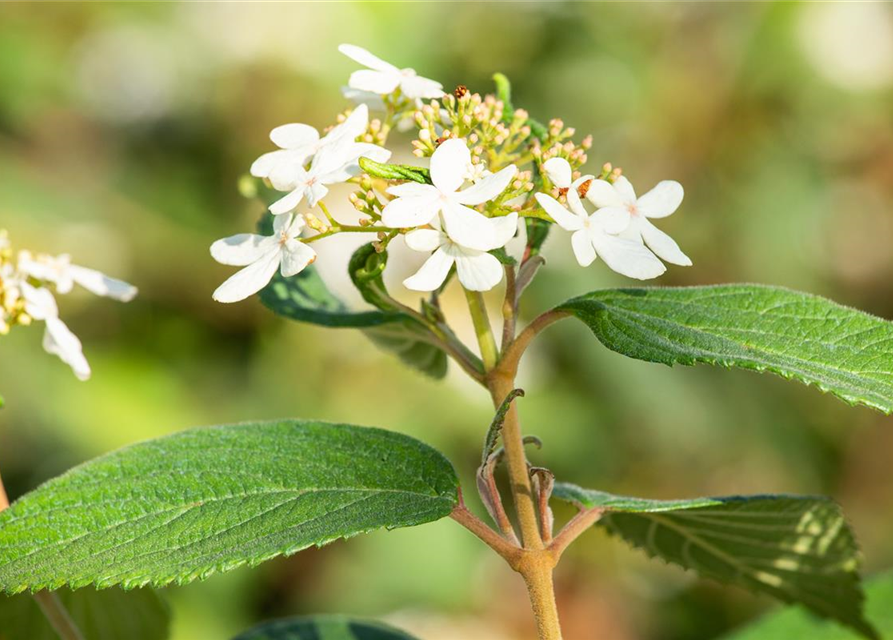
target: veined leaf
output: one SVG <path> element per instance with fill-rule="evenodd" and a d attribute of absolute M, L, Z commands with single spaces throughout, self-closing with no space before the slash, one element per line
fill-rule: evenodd
<path fill-rule="evenodd" d="M 558 307 L 580 318 L 608 348 L 633 358 L 670 365 L 705 363 L 770 372 L 816 386 L 852 404 L 864 404 L 889 414 L 893 411 L 893 323 L 841 305 L 820 297 L 776 287 L 753 285 L 720 285 L 699 287 L 622 289 L 598 291 L 571 300 Z"/>
<path fill-rule="evenodd" d="M 10 592 L 91 585 L 99 587 L 181 584 L 220 572 L 380 528 L 395 528 L 422 524 L 447 516 L 456 504 L 458 483 L 452 465 L 437 451 L 408 436 L 376 429 L 324 423 L 287 420 L 195 429 L 124 448 L 80 466 L 32 491 L 0 514 L 0 590 Z"/>
<path fill-rule="evenodd" d="M 600 507 L 606 509 L 598 524 L 648 554 L 713 579 L 769 594 L 786 602 L 800 603 L 820 615 L 837 620 L 869 638 L 879 638 L 862 614 L 863 597 L 858 571 L 859 553 L 853 534 L 836 503 L 826 498 L 773 495 L 664 501 L 616 496 L 563 483 L 556 483 L 552 496 L 590 508 Z"/>
<path fill-rule="evenodd" d="M 94 589 L 87 588 L 74 591 L 60 590 L 58 596 L 71 618 L 86 640 L 164 640 L 169 636 L 170 616 L 169 608 L 159 595 L 150 589 L 141 589 L 126 591 L 116 588 L 98 591 Z M 58 640 L 58 636 L 52 628 L 35 600 L 29 594 L 20 594 L 13 596 L 0 596 L 0 640 Z"/>
<path fill-rule="evenodd" d="M 389 626 L 381 623 L 337 615 L 327 615 L 289 618 L 265 623 L 257 626 L 237 636 L 234 640 L 415 640 L 412 636 Z"/>
<path fill-rule="evenodd" d="M 359 166 L 369 175 L 377 178 L 389 180 L 405 180 L 425 184 L 432 184 L 429 169 L 407 165 L 379 163 L 364 157 L 359 159 Z"/>
<path fill-rule="evenodd" d="M 858 637 L 854 632 L 811 615 L 803 610 L 790 608 L 769 614 L 749 625 L 724 637 L 725 640 L 856 640 Z M 877 629 L 883 638 L 893 638 L 893 571 L 870 578 L 865 582 L 866 604 L 866 616 Z"/>

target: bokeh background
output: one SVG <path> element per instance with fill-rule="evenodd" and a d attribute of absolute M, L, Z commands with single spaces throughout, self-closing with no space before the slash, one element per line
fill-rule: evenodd
<path fill-rule="evenodd" d="M 141 296 L 127 306 L 76 293 L 61 300 L 63 316 L 83 341 L 95 375 L 85 384 L 40 347 L 40 330 L 18 330 L 0 340 L 0 388 L 9 405 L 0 413 L 0 467 L 12 498 L 82 460 L 131 442 L 199 425 L 292 416 L 383 426 L 419 437 L 447 452 L 468 484 L 491 413 L 487 396 L 455 372 L 440 383 L 413 374 L 358 334 L 292 324 L 274 317 L 255 300 L 227 307 L 213 303 L 209 294 L 232 271 L 211 261 L 207 248 L 214 239 L 251 228 L 262 207 L 240 197 L 236 185 L 254 157 L 269 149 L 268 130 L 289 120 L 327 126 L 345 105 L 339 90 L 356 65 L 335 51 L 339 42 L 352 42 L 444 83 L 486 93 L 494 70 L 513 78 L 515 102 L 542 120 L 557 116 L 593 137 L 592 167 L 611 160 L 643 191 L 662 178 L 678 179 L 687 188 L 684 205 L 662 225 L 694 260 L 693 268 L 670 268 L 661 285 L 754 281 L 805 289 L 891 319 L 893 304 L 893 10 L 890 4 L 522 3 L 431 3 L 404 4 L 4 3 L 0 8 L 0 222 L 18 246 L 60 253 L 138 284 Z M 830 494 L 842 503 L 862 541 L 868 572 L 893 565 L 893 424 L 890 419 L 773 377 L 707 368 L 670 368 L 627 360 L 602 348 L 583 327 L 567 322 L 546 332 L 525 364 L 524 428 L 547 442 L 533 459 L 566 480 L 615 492 L 666 498 L 728 493 L 789 492 Z M 534 637 L 522 582 L 479 542 L 449 520 L 420 528 L 377 533 L 170 590 L 176 640 L 222 640 L 266 616 L 345 611 L 386 619 L 428 639 L 528 640 Z M 691 640 L 711 638 L 773 606 L 768 600 L 706 582 L 638 554 L 594 531 L 570 551 L 556 576 L 566 638 Z M 578 269 L 564 243 L 551 243 L 548 264 L 526 297 L 528 315 L 586 290 L 627 283 L 601 266 Z M 459 299 L 449 299 L 461 330 L 468 334 Z M 409 138 L 392 139 L 407 151 Z"/>

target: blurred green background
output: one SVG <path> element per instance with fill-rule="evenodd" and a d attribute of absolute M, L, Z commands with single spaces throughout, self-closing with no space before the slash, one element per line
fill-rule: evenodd
<path fill-rule="evenodd" d="M 486 93 L 494 70 L 513 78 L 515 102 L 542 120 L 557 116 L 595 138 L 589 165 L 618 164 L 642 192 L 661 179 L 677 179 L 687 188 L 684 206 L 662 225 L 694 260 L 694 268 L 672 268 L 659 282 L 666 285 L 750 281 L 797 287 L 893 319 L 893 6 L 886 4 L 678 4 L 432 3 L 407 4 L 5 3 L 0 7 L 0 221 L 18 247 L 72 254 L 74 260 L 136 283 L 141 295 L 127 306 L 75 293 L 60 300 L 63 317 L 81 338 L 95 374 L 81 384 L 62 363 L 42 351 L 40 330 L 18 330 L 0 340 L 0 388 L 9 405 L 0 413 L 0 467 L 12 498 L 82 460 L 134 441 L 204 424 L 292 416 L 377 425 L 413 434 L 447 452 L 468 486 L 491 410 L 487 396 L 455 371 L 442 383 L 418 377 L 355 333 L 286 323 L 251 301 L 229 307 L 213 303 L 209 294 L 230 272 L 207 255 L 211 241 L 251 227 L 261 208 L 240 198 L 235 186 L 254 158 L 271 147 L 266 135 L 274 126 L 295 120 L 326 127 L 345 106 L 339 90 L 356 65 L 335 50 L 339 42 L 352 42 L 444 83 Z M 532 458 L 566 480 L 611 491 L 664 498 L 727 493 L 789 492 L 830 494 L 842 503 L 861 540 L 868 572 L 893 565 L 893 424 L 890 419 L 774 377 L 706 368 L 669 368 L 627 360 L 602 348 L 581 325 L 564 323 L 546 333 L 526 362 L 522 383 L 529 395 L 520 404 L 525 428 L 547 442 Z M 522 582 L 478 541 L 448 520 L 421 528 L 377 533 L 166 591 L 174 609 L 175 640 L 221 640 L 264 617 L 313 612 L 346 612 L 384 618 L 430 640 L 526 640 L 534 637 Z M 556 576 L 567 639 L 705 640 L 760 613 L 772 602 L 696 579 L 592 532 L 570 551 Z M 528 314 L 590 289 L 629 283 L 598 264 L 584 271 L 572 263 L 567 243 L 557 242 L 524 304 Z M 459 298 L 450 298 L 459 327 L 468 334 Z M 408 153 L 408 137 L 391 139 Z"/>

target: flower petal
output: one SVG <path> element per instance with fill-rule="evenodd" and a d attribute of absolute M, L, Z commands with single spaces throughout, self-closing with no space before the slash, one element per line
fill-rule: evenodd
<path fill-rule="evenodd" d="M 268 207 L 270 212 L 275 215 L 287 213 L 295 209 L 300 203 L 303 198 L 306 187 L 302 185 L 282 198 L 274 202 Z"/>
<path fill-rule="evenodd" d="M 58 308 L 55 299 L 52 294 L 48 289 L 42 287 L 38 288 L 31 285 L 26 282 L 20 282 L 20 286 L 25 302 L 25 310 L 31 317 L 37 320 L 44 320 L 58 315 Z"/>
<path fill-rule="evenodd" d="M 504 273 L 503 267 L 497 258 L 488 253 L 469 252 L 464 251 L 455 257 L 458 277 L 464 288 L 473 291 L 487 291 L 493 288 L 502 280 Z"/>
<path fill-rule="evenodd" d="M 344 85 L 341 89 L 342 95 L 347 99 L 358 104 L 362 104 L 375 111 L 385 111 L 386 107 L 381 97 L 377 94 L 372 92 L 355 89 Z"/>
<path fill-rule="evenodd" d="M 406 245 L 412 250 L 420 252 L 433 252 L 445 242 L 446 238 L 442 231 L 435 229 L 418 229 L 408 232 L 404 237 Z"/>
<path fill-rule="evenodd" d="M 365 49 L 355 45 L 347 44 L 342 44 L 338 46 L 338 51 L 364 66 L 378 71 L 399 72 L 398 68 L 382 60 Z"/>
<path fill-rule="evenodd" d="M 138 291 L 136 287 L 124 281 L 110 277 L 98 271 L 72 264 L 69 268 L 70 276 L 75 282 L 92 293 L 124 302 L 128 302 L 134 298 Z"/>
<path fill-rule="evenodd" d="M 243 233 L 218 240 L 211 245 L 210 252 L 214 260 L 221 264 L 233 266 L 245 266 L 254 262 L 276 245 L 276 239 L 270 236 Z M 274 220 L 277 221 L 285 216 L 279 216 Z"/>
<path fill-rule="evenodd" d="M 590 236 L 598 254 L 612 270 L 628 277 L 641 280 L 656 278 L 665 272 L 666 268 L 660 260 L 650 251 L 643 244 L 609 235 L 595 232 Z"/>
<path fill-rule="evenodd" d="M 464 181 L 468 166 L 471 162 L 471 154 L 464 139 L 452 138 L 443 142 L 433 153 L 430 163 L 430 171 L 433 184 L 442 192 L 448 194 L 457 191 Z"/>
<path fill-rule="evenodd" d="M 553 157 L 545 162 L 542 167 L 549 179 L 555 187 L 564 188 L 570 188 L 572 179 L 572 170 L 570 165 L 566 159 L 559 157 Z"/>
<path fill-rule="evenodd" d="M 427 193 L 416 196 L 399 197 L 389 202 L 382 211 L 382 221 L 387 227 L 402 228 L 419 226 L 429 223 L 439 212 L 442 206 L 436 189 L 432 188 Z"/>
<path fill-rule="evenodd" d="M 474 210 L 452 201 L 447 201 L 446 205 L 443 210 L 443 217 L 446 233 L 453 242 L 465 248 L 481 251 L 487 251 L 503 247 L 515 234 L 517 227 L 517 213 L 513 213 L 503 217 L 489 218 Z"/>
<path fill-rule="evenodd" d="M 428 197 L 435 198 L 439 197 L 440 193 L 434 186 L 410 181 L 387 188 L 387 193 L 399 197 Z"/>
<path fill-rule="evenodd" d="M 620 234 L 630 226 L 630 221 L 631 217 L 629 211 L 624 207 L 603 207 L 591 215 L 591 221 L 606 233 L 613 235 Z"/>
<path fill-rule="evenodd" d="M 360 104 L 353 110 L 344 122 L 334 127 L 324 138 L 324 140 L 332 140 L 337 139 L 343 136 L 354 140 L 358 137 L 366 132 L 368 125 L 368 106 L 365 104 Z"/>
<path fill-rule="evenodd" d="M 283 165 L 290 166 L 302 166 L 313 152 L 312 147 L 307 147 L 302 149 L 288 150 L 279 150 L 263 154 L 253 162 L 250 168 L 250 172 L 252 176 L 262 178 L 268 178 L 276 168 Z"/>
<path fill-rule="evenodd" d="M 572 234 L 571 239 L 573 252 L 580 266 L 586 267 L 593 263 L 597 256 L 591 238 L 589 231 L 585 229 L 580 229 Z"/>
<path fill-rule="evenodd" d="M 271 250 L 262 256 L 256 261 L 237 272 L 218 287 L 213 294 L 213 299 L 222 303 L 231 303 L 243 300 L 264 288 L 269 282 L 279 266 L 281 253 L 277 243 L 277 248 Z"/>
<path fill-rule="evenodd" d="M 43 347 L 49 353 L 57 356 L 64 362 L 70 366 L 78 379 L 83 381 L 89 379 L 91 370 L 82 350 L 82 343 L 58 317 L 48 317 L 46 321 L 46 327 L 43 340 Z"/>
<path fill-rule="evenodd" d="M 291 123 L 275 127 L 270 134 L 270 139 L 280 148 L 289 150 L 312 145 L 319 140 L 319 132 L 313 127 L 305 124 L 297 123 Z"/>
<path fill-rule="evenodd" d="M 662 218 L 670 215 L 678 209 L 684 197 L 684 189 L 680 183 L 671 180 L 662 181 L 637 200 L 637 208 L 640 214 L 650 218 Z"/>
<path fill-rule="evenodd" d="M 290 239 L 285 243 L 280 260 L 280 272 L 283 277 L 290 277 L 299 273 L 316 260 L 317 254 L 313 249 L 299 240 Z"/>
<path fill-rule="evenodd" d="M 640 218 L 639 227 L 643 240 L 652 251 L 660 258 L 667 262 L 681 266 L 691 266 L 692 262 L 688 256 L 683 253 L 676 242 L 668 235 L 658 229 L 645 218 Z"/>
<path fill-rule="evenodd" d="M 587 192 L 586 197 L 589 201 L 597 207 L 621 206 L 625 203 L 619 192 L 611 184 L 604 180 L 599 179 L 592 181 Z"/>
<path fill-rule="evenodd" d="M 474 185 L 464 190 L 455 192 L 453 199 L 457 202 L 466 205 L 476 205 L 493 199 L 505 191 L 508 186 L 517 173 L 517 167 L 513 165 L 509 165 L 495 174 L 490 175 L 484 178 Z"/>
<path fill-rule="evenodd" d="M 629 180 L 624 176 L 621 175 L 614 180 L 613 186 L 625 203 L 632 204 L 636 202 L 636 195 L 633 187 Z"/>
<path fill-rule="evenodd" d="M 368 70 L 360 70 L 352 73 L 348 82 L 350 88 L 362 91 L 370 92 L 381 95 L 386 95 L 394 92 L 400 84 L 401 78 L 399 72 L 384 72 Z"/>
<path fill-rule="evenodd" d="M 539 204 L 554 221 L 562 228 L 568 231 L 576 231 L 583 228 L 584 220 L 579 216 L 571 212 L 550 195 L 538 192 L 535 196 Z"/>
<path fill-rule="evenodd" d="M 409 77 L 403 77 L 400 87 L 404 95 L 408 98 L 413 100 L 418 99 L 441 98 L 444 94 L 442 84 L 433 80 L 419 76 L 413 76 Z"/>
<path fill-rule="evenodd" d="M 310 185 L 307 191 L 307 200 L 308 204 L 311 208 L 316 206 L 316 204 L 326 196 L 328 192 L 328 189 L 322 181 L 317 181 Z"/>
<path fill-rule="evenodd" d="M 403 284 L 409 289 L 417 291 L 433 291 L 442 285 L 454 263 L 454 258 L 446 252 L 445 247 L 441 247 L 429 257 L 416 274 L 404 280 Z"/>

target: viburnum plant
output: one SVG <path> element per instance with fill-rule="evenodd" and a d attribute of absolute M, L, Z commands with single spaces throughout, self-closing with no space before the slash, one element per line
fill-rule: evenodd
<path fill-rule="evenodd" d="M 496 95 L 481 96 L 461 86 L 447 95 L 438 83 L 387 63 L 358 47 L 344 44 L 339 50 L 366 68 L 353 73 L 344 94 L 355 101 L 324 134 L 305 124 L 284 124 L 270 133 L 276 148 L 255 160 L 243 190 L 268 204 L 257 231 L 214 241 L 210 255 L 222 264 L 240 267 L 212 296 L 228 304 L 257 295 L 270 310 L 286 318 L 338 329 L 358 328 L 378 345 L 429 376 L 443 377 L 451 359 L 492 397 L 495 415 L 481 430 L 483 445 L 477 474 L 461 486 L 480 495 L 489 523 L 465 506 L 458 476 L 445 456 L 411 437 L 374 428 L 296 420 L 208 427 L 140 443 L 85 464 L 23 496 L 0 516 L 0 588 L 10 593 L 86 587 L 163 588 L 380 528 L 411 527 L 450 516 L 501 556 L 526 584 L 540 639 L 562 638 L 552 576 L 567 547 L 594 525 L 648 554 L 717 580 L 795 603 L 869 638 L 881 637 L 863 612 L 859 549 L 838 505 L 823 496 L 764 495 L 665 500 L 619 496 L 569 483 L 548 470 L 548 446 L 529 460 L 526 445 L 540 442 L 521 427 L 516 377 L 525 352 L 542 331 L 568 317 L 582 321 L 606 347 L 631 358 L 670 365 L 706 364 L 770 372 L 886 413 L 893 411 L 893 323 L 812 295 L 752 284 L 610 289 L 584 293 L 523 323 L 518 302 L 545 261 L 539 252 L 548 234 L 584 268 L 600 261 L 621 275 L 642 281 L 657 278 L 671 265 L 690 266 L 692 260 L 653 222 L 675 213 L 683 201 L 683 186 L 667 179 L 638 197 L 626 175 L 609 164 L 587 170 L 591 135 L 575 143 L 575 131 L 556 118 L 543 125 L 512 105 L 508 79 L 496 73 Z M 343 617 L 289 619 L 264 624 L 240 635 L 239 640 L 270 638 L 409 638 L 388 627 Z M 312 265 L 332 235 L 367 234 L 371 241 L 344 259 L 352 282 L 370 308 L 353 310 L 332 294 Z M 401 238 L 410 249 L 427 256 L 421 267 L 402 284 L 425 295 L 417 307 L 393 298 L 383 282 L 392 243 Z M 440 306 L 446 287 L 462 288 L 477 338 L 476 349 L 460 341 Z M 416 129 L 411 151 L 428 166 L 390 163 L 389 134 Z M 338 184 L 347 184 L 359 219 L 344 223 L 329 211 Z M 494 330 L 483 293 L 501 287 L 501 329 Z M 555 523 L 551 503 L 568 502 L 578 510 L 567 522 Z M 63 638 L 79 638 L 76 621 L 55 624 Z M 507 483 L 496 478 L 500 466 L 507 470 Z"/>

